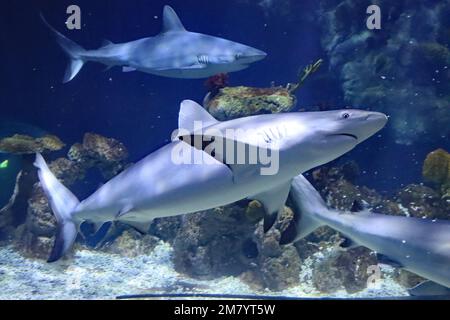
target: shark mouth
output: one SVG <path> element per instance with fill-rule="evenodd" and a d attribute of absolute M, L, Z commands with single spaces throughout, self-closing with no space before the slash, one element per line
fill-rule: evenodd
<path fill-rule="evenodd" d="M 358 140 L 358 137 L 356 135 L 348 133 L 342 133 L 338 134 L 333 134 L 329 136 L 347 136 L 352 138 L 356 140 Z"/>

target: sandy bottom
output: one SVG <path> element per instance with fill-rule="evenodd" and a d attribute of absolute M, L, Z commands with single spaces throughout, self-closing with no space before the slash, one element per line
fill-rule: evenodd
<path fill-rule="evenodd" d="M 408 296 L 406 289 L 391 279 L 392 269 L 387 267 L 382 269 L 383 278 L 362 291 L 355 294 L 348 294 L 344 289 L 330 296 L 326 296 L 315 291 L 311 283 L 311 274 L 310 261 L 305 260 L 300 277 L 301 285 L 290 289 L 278 292 L 266 290 L 255 291 L 237 277 L 225 277 L 209 281 L 203 281 L 190 278 L 175 271 L 171 261 L 172 249 L 169 244 L 160 242 L 151 254 L 130 258 L 87 249 L 78 250 L 72 259 L 51 264 L 41 261 L 26 258 L 9 246 L 0 248 L 0 299 L 114 299 L 120 295 L 169 292 L 174 293 L 184 293 L 188 292 L 199 293 L 278 295 L 294 297 L 317 298 L 325 297 L 346 298 Z"/>

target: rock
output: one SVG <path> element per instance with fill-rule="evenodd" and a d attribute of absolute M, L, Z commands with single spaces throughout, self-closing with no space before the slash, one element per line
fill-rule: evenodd
<path fill-rule="evenodd" d="M 256 217 L 260 215 L 260 204 L 255 201 L 248 202 L 243 201 L 227 206 L 183 216 L 180 228 L 173 242 L 174 256 L 174 263 L 176 270 L 193 277 L 204 279 L 211 279 L 223 276 L 236 276 L 241 275 L 243 279 L 257 279 L 262 287 L 279 290 L 298 284 L 301 261 L 296 249 L 293 245 L 280 246 L 279 242 L 281 234 L 293 220 L 293 212 L 288 207 L 276 222 L 273 228 L 264 234 L 261 220 L 256 221 Z"/>
<path fill-rule="evenodd" d="M 285 87 L 263 88 L 257 88 L 238 86 L 240 87 L 227 87 L 219 89 L 218 92 L 205 106 L 209 113 L 219 120 L 227 120 L 259 114 L 287 112 L 291 110 L 295 107 L 296 99 Z"/>
<path fill-rule="evenodd" d="M 230 275 L 239 275 L 247 269 L 248 262 L 243 250 L 245 242 L 251 239 L 255 226 L 248 221 L 245 215 L 245 207 L 234 204 L 227 206 L 186 215 L 183 216 L 180 228 L 173 242 L 174 254 L 174 263 L 176 270 L 194 277 L 206 278 L 211 279 L 219 276 Z"/>
<path fill-rule="evenodd" d="M 403 269 L 397 269 L 394 278 L 397 282 L 406 288 L 411 288 L 422 282 L 428 280 L 413 273 Z"/>
<path fill-rule="evenodd" d="M 450 67 L 450 52 L 448 48 L 448 17 L 449 13 L 448 4 L 442 1 L 421 2 L 398 1 L 394 4 L 388 0 L 381 0 L 376 3 L 382 10 L 382 30 L 370 30 L 361 27 L 360 19 L 361 15 L 371 3 L 367 1 L 338 0 L 322 2 L 316 16 L 316 23 L 322 29 L 321 43 L 328 56 L 330 68 L 337 77 L 336 81 L 341 87 L 344 97 L 344 102 L 349 105 L 368 107 L 372 110 L 384 112 L 391 115 L 389 129 L 392 137 L 397 143 L 410 145 L 417 141 L 434 141 L 441 137 L 450 135 Z"/>
<path fill-rule="evenodd" d="M 262 278 L 266 287 L 272 290 L 281 290 L 298 285 L 300 280 L 299 276 L 301 268 L 301 261 L 296 249 L 293 245 L 288 245 L 283 247 L 279 256 L 275 257 L 269 257 L 265 258 L 260 262 Z"/>
<path fill-rule="evenodd" d="M 125 168 L 125 161 L 128 156 L 128 151 L 122 143 L 112 138 L 107 138 L 97 134 L 91 133 L 86 133 L 83 140 L 83 144 L 76 143 L 69 149 L 68 158 L 72 161 L 82 166 L 82 168 L 86 170 L 93 167 L 98 167 L 105 179 L 109 179 L 113 177 Z"/>
<path fill-rule="evenodd" d="M 396 201 L 404 208 L 407 210 L 410 215 L 414 217 L 425 218 L 450 219 L 450 205 L 444 200 L 443 200 L 437 192 L 430 188 L 422 185 L 410 184 L 396 193 L 395 197 Z"/>
<path fill-rule="evenodd" d="M 136 231 L 132 230 L 126 230 L 112 242 L 107 244 L 101 248 L 102 250 L 110 253 L 117 254 L 127 257 L 135 257 L 141 255 L 148 255 L 155 248 L 159 241 L 159 239 L 153 236 L 149 235 L 142 235 Z"/>
<path fill-rule="evenodd" d="M 294 216 L 293 211 L 286 206 L 284 211 L 278 218 L 273 227 L 265 233 L 263 231 L 263 225 L 262 220 L 258 225 L 253 240 L 257 248 L 257 266 L 255 272 L 258 277 L 262 280 L 264 287 L 273 290 L 282 290 L 297 285 L 300 280 L 299 276 L 301 269 L 301 260 L 296 248 L 293 244 L 283 245 L 279 244 L 281 234 L 286 231 L 289 226 L 293 221 Z"/>
<path fill-rule="evenodd" d="M 292 110 L 296 105 L 296 98 L 294 94 L 303 84 L 309 76 L 317 71 L 322 63 L 321 58 L 313 64 L 308 64 L 299 75 L 298 81 L 295 84 L 289 83 L 284 87 L 280 86 L 277 87 L 273 86 L 269 88 L 260 88 L 240 86 L 236 87 L 227 87 L 228 82 L 228 78 L 220 75 L 215 76 L 209 79 L 206 84 L 208 86 L 209 92 L 204 100 L 204 106 L 209 113 L 219 120 L 227 120 L 254 115 L 262 114 L 288 112 Z"/>
<path fill-rule="evenodd" d="M 333 251 L 323 259 L 316 262 L 313 267 L 313 274 L 312 278 L 314 286 L 321 292 L 330 294 L 344 288 L 348 293 L 354 293 L 362 290 L 367 287 L 367 281 L 370 274 L 368 271 L 369 266 L 377 265 L 377 261 L 375 255 L 371 254 L 371 251 L 365 248 L 360 247 L 346 251 Z"/>
<path fill-rule="evenodd" d="M 59 158 L 49 163 L 49 167 L 52 172 L 58 179 L 62 183 L 67 186 L 73 185 L 76 181 L 80 181 L 84 179 L 85 175 L 85 171 L 82 165 L 73 161 L 69 160 L 65 158 Z"/>
<path fill-rule="evenodd" d="M 0 152 L 15 154 L 28 154 L 41 153 L 60 150 L 64 147 L 64 143 L 57 137 L 53 135 L 47 135 L 37 138 L 32 137 L 27 135 L 15 134 L 14 136 L 2 138 L 0 141 Z"/>
<path fill-rule="evenodd" d="M 27 231 L 37 236 L 41 236 L 51 237 L 55 234 L 56 230 L 56 220 L 52 212 L 50 207 L 46 196 L 43 190 L 39 185 L 40 184 L 35 184 L 32 192 L 31 197 L 28 202 L 28 209 L 26 222 L 25 222 Z"/>
<path fill-rule="evenodd" d="M 158 218 L 154 219 L 154 220 L 150 227 L 149 234 L 153 235 L 162 240 L 171 243 L 173 243 L 179 229 L 180 229 L 182 222 L 182 216 L 171 216 L 173 217 Z"/>

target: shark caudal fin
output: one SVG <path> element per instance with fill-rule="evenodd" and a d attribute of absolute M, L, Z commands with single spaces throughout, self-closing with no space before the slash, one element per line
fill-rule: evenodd
<path fill-rule="evenodd" d="M 79 72 L 86 61 L 83 58 L 83 54 L 87 51 L 73 41 L 69 39 L 52 27 L 46 20 L 41 13 L 41 18 L 48 28 L 55 34 L 57 41 L 60 46 L 70 58 L 70 62 L 67 68 L 64 76 L 63 83 L 66 83 L 72 80 Z"/>
<path fill-rule="evenodd" d="M 294 217 L 295 223 L 295 230 L 282 234 L 280 241 L 281 244 L 290 243 L 305 237 L 324 224 L 318 219 L 318 215 L 325 213 L 329 210 L 326 204 L 318 192 L 304 176 L 301 174 L 294 178 L 291 185 L 290 194 L 292 200 L 295 208 L 296 216 Z"/>
<path fill-rule="evenodd" d="M 59 259 L 72 247 L 77 235 L 77 225 L 72 219 L 72 213 L 79 203 L 78 199 L 62 184 L 57 179 L 50 170 L 41 154 L 36 154 L 36 159 L 34 164 L 38 169 L 38 174 L 40 183 L 47 197 L 57 221 L 57 231 L 54 246 L 48 259 L 48 262 L 53 262 Z"/>

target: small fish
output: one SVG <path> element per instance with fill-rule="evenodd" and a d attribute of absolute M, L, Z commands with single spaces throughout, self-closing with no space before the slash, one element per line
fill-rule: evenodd
<path fill-rule="evenodd" d="M 7 159 L 3 161 L 0 163 L 0 169 L 4 169 L 8 168 L 9 164 L 9 160 Z"/>

